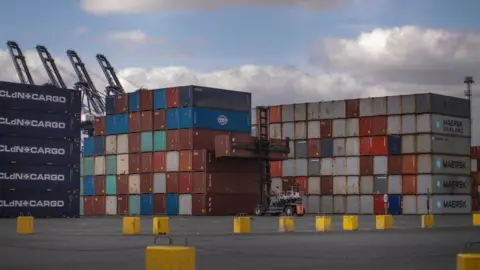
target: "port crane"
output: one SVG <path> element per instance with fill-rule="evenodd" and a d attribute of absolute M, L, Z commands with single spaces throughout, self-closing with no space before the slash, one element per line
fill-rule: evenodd
<path fill-rule="evenodd" d="M 58 88 L 66 89 L 68 88 L 63 79 L 55 63 L 55 61 L 46 47 L 41 45 L 37 45 L 36 48 L 37 52 L 46 71 L 50 81 L 50 84 Z"/>
<path fill-rule="evenodd" d="M 28 67 L 26 63 L 25 56 L 24 56 L 22 51 L 19 46 L 15 41 L 7 41 L 7 46 L 8 48 L 14 64 L 16 71 L 21 83 L 26 84 L 35 85 L 33 78 Z"/>
<path fill-rule="evenodd" d="M 125 93 L 125 91 L 118 78 L 116 74 L 115 70 L 106 57 L 102 54 L 97 54 L 96 57 L 99 64 L 107 80 L 109 85 L 106 88 L 106 93 L 107 97 L 110 96 L 116 96 L 116 95 L 121 93 Z"/>

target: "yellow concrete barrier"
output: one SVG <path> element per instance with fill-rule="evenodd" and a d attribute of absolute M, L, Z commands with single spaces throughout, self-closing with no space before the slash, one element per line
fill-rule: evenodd
<path fill-rule="evenodd" d="M 480 214 L 476 213 L 478 214 L 473 214 L 472 216 L 473 226 L 480 226 Z"/>
<path fill-rule="evenodd" d="M 315 224 L 316 226 L 316 231 L 319 232 L 329 232 L 331 229 L 331 217 L 327 216 L 316 216 Z"/>
<path fill-rule="evenodd" d="M 246 216 L 238 216 L 234 218 L 233 227 L 233 231 L 235 234 L 239 234 L 250 233 L 251 231 L 251 218 Z"/>
<path fill-rule="evenodd" d="M 425 229 L 434 228 L 434 215 L 422 215 L 421 218 L 421 228 Z"/>
<path fill-rule="evenodd" d="M 294 218 L 291 216 L 281 216 L 279 219 L 279 231 L 282 232 L 294 232 Z"/>
<path fill-rule="evenodd" d="M 138 217 L 123 217 L 123 234 L 126 235 L 136 235 L 140 234 L 141 229 L 141 225 L 140 218 Z"/>
<path fill-rule="evenodd" d="M 393 216 L 391 215 L 377 215 L 376 218 L 376 229 L 379 230 L 383 230 L 392 229 L 393 227 Z"/>
<path fill-rule="evenodd" d="M 473 270 L 480 269 L 480 254 L 470 253 L 466 253 L 462 254 L 458 254 L 457 257 L 457 270 Z"/>
<path fill-rule="evenodd" d="M 153 219 L 152 230 L 153 234 L 168 234 L 169 232 L 169 217 L 154 217 Z"/>
<path fill-rule="evenodd" d="M 358 230 L 358 216 L 343 216 L 343 230 L 350 231 L 354 231 Z"/>
<path fill-rule="evenodd" d="M 145 270 L 167 270 L 174 269 L 191 270 L 195 270 L 196 268 L 195 248 L 186 246 L 147 246 L 146 251 L 145 266 Z"/>
<path fill-rule="evenodd" d="M 33 234 L 34 232 L 34 218 L 30 216 L 21 216 L 17 218 L 17 234 L 22 235 Z"/>

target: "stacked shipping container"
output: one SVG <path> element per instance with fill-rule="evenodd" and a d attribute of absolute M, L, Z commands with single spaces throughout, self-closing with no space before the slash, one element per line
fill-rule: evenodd
<path fill-rule="evenodd" d="M 472 210 L 473 210 L 477 211 L 479 208 L 479 204 L 480 200 L 478 195 L 480 190 L 480 146 L 472 146 L 471 149 L 471 163 L 472 191 Z"/>
<path fill-rule="evenodd" d="M 466 213 L 471 212 L 471 187 L 469 151 L 470 139 L 470 112 L 468 100 L 433 94 L 395 96 L 275 106 L 269 107 L 269 138 L 291 138 L 289 159 L 284 161 L 271 162 L 272 188 L 284 189 L 295 183 L 299 184 L 305 196 L 306 209 L 308 213 L 343 214 L 425 214 L 430 205 L 430 211 L 437 214 Z M 388 207 L 383 201 L 384 193 L 390 198 Z M 256 135 L 256 128 L 254 124 L 251 135 Z"/>
<path fill-rule="evenodd" d="M 31 215 L 37 217 L 75 217 L 79 215 L 78 196 L 79 198 L 80 130 L 81 96 L 79 91 L 60 89 L 50 86 L 40 86 L 0 82 L 0 217 L 14 217 L 22 215 Z"/>
<path fill-rule="evenodd" d="M 218 159 L 214 156 L 215 145 L 214 136 L 221 134 L 250 134 L 250 121 L 251 93 L 240 92 L 192 86 L 150 90 L 141 90 L 108 98 L 106 104 L 108 116 L 95 119 L 95 136 L 84 141 L 82 176 L 82 214 L 87 215 L 156 215 L 160 214 L 175 215 L 221 215 L 252 211 L 258 202 L 259 184 L 260 179 L 258 160 L 235 160 L 226 158 Z"/>

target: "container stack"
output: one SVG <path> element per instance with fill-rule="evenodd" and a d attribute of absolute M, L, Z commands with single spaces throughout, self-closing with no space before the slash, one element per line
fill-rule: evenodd
<path fill-rule="evenodd" d="M 294 184 L 300 185 L 308 213 L 343 214 L 424 214 L 429 211 L 438 214 L 470 213 L 472 207 L 471 198 L 470 156 L 470 109 L 468 100 L 433 94 L 408 95 L 275 106 L 269 107 L 269 133 L 271 138 L 294 138 L 290 143 L 289 160 L 271 162 L 272 188 L 284 189 Z M 388 205 L 384 201 L 385 193 L 388 197 Z M 254 127 L 252 134 L 257 134 Z"/>
<path fill-rule="evenodd" d="M 472 191 L 472 210 L 477 211 L 478 211 L 479 207 L 480 200 L 478 195 L 480 190 L 480 146 L 472 146 L 471 149 L 471 163 Z"/>
<path fill-rule="evenodd" d="M 192 86 L 150 90 L 141 90 L 108 98 L 106 104 L 107 116 L 95 119 L 95 136 L 85 140 L 82 176 L 82 215 L 226 215 L 252 211 L 258 202 L 260 181 L 258 160 L 239 160 L 215 157 L 215 135 L 228 134 L 241 136 L 250 133 L 251 129 L 250 117 L 251 93 Z"/>
<path fill-rule="evenodd" d="M 79 217 L 79 186 L 80 170 L 81 96 L 79 91 L 56 88 L 52 86 L 41 86 L 4 82 L 0 82 L 0 217 L 15 217 L 25 215 L 30 215 L 36 217 Z"/>

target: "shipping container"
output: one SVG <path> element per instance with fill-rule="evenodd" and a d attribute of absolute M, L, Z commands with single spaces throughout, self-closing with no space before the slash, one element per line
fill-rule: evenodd
<path fill-rule="evenodd" d="M 393 215 L 401 215 L 402 213 L 402 195 L 388 195 L 388 214 Z"/>
<path fill-rule="evenodd" d="M 374 193 L 377 194 L 386 194 L 388 191 L 388 185 L 387 176 L 374 176 Z"/>
<path fill-rule="evenodd" d="M 321 120 L 320 123 L 320 136 L 322 139 L 325 138 L 331 138 L 332 136 L 332 120 Z"/>
<path fill-rule="evenodd" d="M 153 91 L 145 89 L 140 89 L 142 90 L 138 90 L 140 97 L 140 111 L 149 111 L 153 110 Z"/>
<path fill-rule="evenodd" d="M 128 100 L 129 94 L 127 93 L 119 93 L 117 94 L 116 95 L 116 106 L 115 113 L 118 114 L 125 114 L 129 112 L 129 98 Z"/>
<path fill-rule="evenodd" d="M 336 119 L 332 121 L 332 137 L 335 138 L 341 138 L 346 137 L 346 123 L 345 119 Z"/>
<path fill-rule="evenodd" d="M 377 215 L 387 215 L 388 213 L 387 204 L 388 203 L 384 202 L 384 196 L 383 194 L 381 195 L 374 195 L 374 214 Z"/>
<path fill-rule="evenodd" d="M 470 126 L 470 120 L 456 117 L 439 115 L 435 114 L 422 114 L 417 116 L 417 120 L 416 133 L 433 133 L 449 135 L 462 136 L 468 137 L 471 135 Z"/>
<path fill-rule="evenodd" d="M 345 155 L 348 156 L 359 156 L 360 154 L 360 142 L 359 138 L 348 138 L 346 139 L 345 150 L 346 148 Z"/>
<path fill-rule="evenodd" d="M 178 171 L 183 171 L 181 172 L 187 171 L 191 171 L 192 169 L 193 158 L 193 154 L 192 151 L 186 150 L 182 151 L 179 151 L 179 167 Z"/>
<path fill-rule="evenodd" d="M 166 174 L 164 173 L 155 173 L 153 177 L 154 177 L 153 188 L 153 193 L 166 193 Z"/>
<path fill-rule="evenodd" d="M 117 173 L 115 174 L 120 175 L 129 174 L 129 155 L 127 154 L 123 154 L 121 155 L 117 155 L 117 164 L 116 169 L 117 167 Z M 134 172 L 136 171 L 132 171 L 132 173 Z"/>
<path fill-rule="evenodd" d="M 151 132 L 144 132 L 140 133 L 140 151 L 143 152 L 153 152 L 153 142 L 154 144 L 153 137 L 153 132 L 149 131 Z"/>
<path fill-rule="evenodd" d="M 108 155 L 113 155 L 117 154 L 117 135 L 111 135 L 105 137 L 105 154 Z"/>
<path fill-rule="evenodd" d="M 179 140 L 180 142 L 179 134 L 179 130 L 168 130 L 165 132 L 166 142 L 166 150 L 177 150 L 179 147 Z M 213 137 L 212 140 L 213 142 Z"/>
<path fill-rule="evenodd" d="M 128 157 L 128 170 L 130 174 L 139 173 L 141 172 L 141 155 L 139 154 L 129 154 Z"/>
<path fill-rule="evenodd" d="M 128 200 L 128 212 L 129 216 L 136 216 L 141 214 L 141 199 L 140 195 L 129 195 Z"/>
<path fill-rule="evenodd" d="M 294 104 L 294 121 L 306 121 L 307 119 L 307 104 L 305 103 L 301 103 L 303 104 Z"/>
<path fill-rule="evenodd" d="M 92 137 L 86 137 L 88 138 L 84 138 L 83 141 L 82 156 L 85 157 L 89 157 L 94 156 L 94 138 Z"/>
<path fill-rule="evenodd" d="M 308 180 L 308 190 L 307 194 L 312 195 L 321 195 L 321 190 L 320 177 L 309 177 Z"/>
<path fill-rule="evenodd" d="M 307 122 L 295 122 L 294 125 L 294 134 L 293 139 L 298 139 L 298 140 L 307 138 Z"/>
<path fill-rule="evenodd" d="M 140 110 L 140 91 L 136 91 L 134 92 L 130 92 L 128 98 L 129 108 L 129 112 L 139 112 Z"/>
<path fill-rule="evenodd" d="M 402 100 L 401 96 L 388 96 L 387 99 L 387 114 L 390 115 L 397 115 L 402 114 Z"/>
<path fill-rule="evenodd" d="M 193 173 L 189 172 L 182 172 L 178 174 L 178 192 L 182 194 L 188 194 L 193 192 Z"/>
<path fill-rule="evenodd" d="M 94 215 L 100 216 L 104 216 L 106 211 L 106 200 L 105 196 L 95 196 L 93 197 Z"/>
<path fill-rule="evenodd" d="M 346 109 L 345 104 L 346 104 L 344 100 L 336 100 L 338 101 L 334 101 L 320 102 L 320 109 L 321 119 L 341 119 L 346 117 Z"/>
<path fill-rule="evenodd" d="M 371 136 L 373 132 L 373 117 L 363 117 L 359 119 L 359 135 L 363 137 L 364 136 Z"/>
<path fill-rule="evenodd" d="M 418 155 L 417 162 L 417 170 L 419 174 L 427 174 L 431 173 L 438 174 L 445 174 L 466 175 L 470 174 L 470 157 L 455 156 L 439 155 L 421 154 L 423 155 Z"/>
<path fill-rule="evenodd" d="M 179 152 L 177 151 L 170 151 L 166 153 L 166 171 L 169 172 L 178 172 L 179 170 Z"/>
<path fill-rule="evenodd" d="M 402 175 L 389 175 L 388 178 L 388 185 L 387 183 L 388 189 L 388 194 L 402 194 Z"/>
<path fill-rule="evenodd" d="M 141 112 L 140 113 L 140 127 L 139 131 L 141 132 L 146 131 L 150 131 L 150 132 L 154 129 L 153 124 L 153 111 L 143 111 Z"/>
<path fill-rule="evenodd" d="M 401 95 L 401 104 L 402 108 L 401 110 L 403 114 L 412 114 L 416 113 L 416 104 L 415 95 L 411 94 L 413 95 Z"/>
<path fill-rule="evenodd" d="M 154 152 L 153 155 L 153 171 L 156 172 L 165 172 L 166 168 L 166 152 Z"/>
<path fill-rule="evenodd" d="M 321 115 L 320 102 L 316 102 L 312 103 L 308 103 L 307 106 L 307 120 L 309 121 L 313 120 L 317 120 L 321 119 Z"/>
<path fill-rule="evenodd" d="M 333 141 L 333 156 L 339 157 L 340 156 L 342 157 L 346 155 L 345 143 L 346 143 L 344 138 L 335 138 Z"/>
<path fill-rule="evenodd" d="M 417 186 L 416 193 L 419 194 L 470 194 L 472 185 L 470 176 L 444 175 L 429 175 L 426 174 L 422 175 L 417 175 Z"/>
<path fill-rule="evenodd" d="M 80 203 L 82 211 L 84 216 L 90 216 L 95 214 L 93 196 L 81 196 L 82 201 Z"/>
<path fill-rule="evenodd" d="M 417 116 L 415 115 L 402 115 L 401 126 L 401 133 L 404 134 L 411 134 L 416 133 L 417 127 Z"/>
<path fill-rule="evenodd" d="M 295 144 L 293 140 L 290 140 L 289 143 L 289 153 L 287 154 L 287 158 L 294 158 L 295 152 Z"/>
<path fill-rule="evenodd" d="M 153 130 L 165 130 L 166 128 L 166 111 L 162 109 L 163 110 L 155 110 L 153 113 Z"/>
<path fill-rule="evenodd" d="M 138 174 L 131 174 L 129 175 L 128 176 L 128 186 L 129 194 L 140 194 L 140 175 Z"/>
<path fill-rule="evenodd" d="M 120 215 L 125 216 L 129 215 L 129 208 L 128 210 L 129 204 L 129 196 L 127 195 L 120 195 L 118 196 L 117 197 L 117 215 Z"/>
<path fill-rule="evenodd" d="M 94 136 L 102 136 L 106 135 L 106 117 L 104 116 L 98 116 L 94 118 Z"/>
<path fill-rule="evenodd" d="M 105 195 L 106 185 L 106 176 L 102 175 L 98 176 L 94 176 L 94 195 Z"/>
<path fill-rule="evenodd" d="M 231 110 L 250 113 L 251 107 L 251 93 L 238 91 L 219 89 L 192 85 L 192 86 L 178 87 L 179 107 L 193 107 L 208 108 L 226 110 Z"/>
<path fill-rule="evenodd" d="M 269 127 L 269 138 L 276 139 L 282 139 L 282 124 L 278 123 L 279 124 L 270 124 Z"/>
<path fill-rule="evenodd" d="M 259 192 L 260 180 L 260 173 L 244 173 L 202 172 L 195 172 L 191 174 L 193 179 L 192 181 L 193 191 L 188 193 L 198 193 L 196 194 L 204 193 L 227 194 L 256 194 Z M 168 182 L 167 184 L 167 190 L 168 188 Z"/>
<path fill-rule="evenodd" d="M 196 194 L 192 196 L 192 214 L 195 216 L 203 215 L 210 216 L 222 216 L 235 215 L 241 213 L 251 214 L 253 210 L 258 203 L 258 195 L 254 194 Z"/>
<path fill-rule="evenodd" d="M 116 190 L 117 188 L 117 194 L 121 194 L 124 195 L 129 194 L 129 175 L 118 175 L 117 178 L 117 185 Z"/>
<path fill-rule="evenodd" d="M 270 106 L 268 109 L 268 115 L 269 123 L 281 123 L 282 121 L 282 107 L 280 106 Z"/>
<path fill-rule="evenodd" d="M 398 134 L 402 134 L 402 116 L 400 115 L 392 115 L 387 117 L 387 134 L 394 134 L 394 135 Z"/>
<path fill-rule="evenodd" d="M 417 196 L 413 195 L 404 195 L 402 199 L 402 212 L 404 215 L 413 214 L 417 214 Z"/>
<path fill-rule="evenodd" d="M 153 191 L 153 174 L 151 173 L 143 173 L 141 174 L 140 175 L 140 193 L 143 194 L 148 193 L 152 193 Z"/>
<path fill-rule="evenodd" d="M 129 136 L 128 134 L 117 135 L 117 154 L 128 154 L 129 150 L 128 146 Z"/>
<path fill-rule="evenodd" d="M 206 130 L 198 129 L 184 129 L 178 131 L 178 137 L 179 139 L 177 149 L 171 149 L 174 150 L 201 150 L 203 149 L 211 151 L 215 151 L 215 142 L 214 137 L 221 134 L 225 134 L 225 131 Z M 242 136 L 247 138 L 251 138 L 250 134 L 239 133 L 232 133 L 232 135 L 237 136 Z M 171 132 L 170 130 L 166 132 Z"/>
<path fill-rule="evenodd" d="M 129 117 L 128 124 L 128 133 L 131 133 L 140 132 L 141 128 L 141 116 L 140 112 L 132 112 L 127 116 Z"/>
<path fill-rule="evenodd" d="M 270 161 L 270 173 L 271 177 L 282 177 L 282 161 Z"/>
<path fill-rule="evenodd" d="M 153 92 L 153 109 L 156 110 L 162 109 L 166 109 L 166 89 L 164 88 L 160 88 L 162 89 L 156 89 L 152 90 Z"/>
<path fill-rule="evenodd" d="M 346 129 L 345 133 L 346 137 L 358 137 L 359 135 L 359 119 L 357 118 L 349 118 L 351 119 L 346 119 Z"/>
<path fill-rule="evenodd" d="M 468 156 L 470 152 L 470 138 L 466 137 L 447 136 L 441 135 L 421 134 L 423 135 L 417 135 L 417 153 L 423 153 L 446 154 Z"/>
<path fill-rule="evenodd" d="M 179 184 L 178 173 L 170 172 L 171 173 L 166 173 L 166 192 L 169 193 L 178 193 L 179 189 Z"/>
<path fill-rule="evenodd" d="M 95 189 L 94 182 L 94 176 L 84 176 L 82 179 L 82 191 L 81 195 L 89 196 L 93 196 L 95 192 L 94 189 Z"/>
<path fill-rule="evenodd" d="M 249 134 L 235 133 L 224 134 L 216 135 L 214 140 L 215 142 L 215 153 L 216 157 L 229 157 L 252 158 L 259 158 L 259 155 L 257 151 L 255 151 L 256 147 L 256 139 Z M 270 149 L 277 149 L 282 151 L 271 151 L 269 155 L 269 160 L 285 160 L 287 157 L 287 151 L 289 151 L 286 144 L 287 142 L 286 140 L 270 139 L 269 145 Z M 302 153 L 306 156 L 306 154 L 306 149 L 303 149 L 305 152 Z M 306 141 L 305 143 L 305 148 L 306 148 Z M 234 148 L 235 145 L 237 149 Z"/>
<path fill-rule="evenodd" d="M 105 154 L 105 136 L 98 136 L 93 138 L 94 140 L 94 155 L 97 156 L 101 156 Z"/>
<path fill-rule="evenodd" d="M 282 122 L 293 122 L 294 120 L 294 105 L 292 104 L 289 104 L 285 105 L 281 105 L 282 118 Z"/>
<path fill-rule="evenodd" d="M 258 135 L 259 135 L 257 131 L 257 127 L 256 126 L 252 126 L 251 132 L 251 136 L 258 137 Z"/>
<path fill-rule="evenodd" d="M 333 179 L 333 194 L 336 195 L 346 195 L 347 193 L 347 177 L 345 176 L 334 176 Z"/>
<path fill-rule="evenodd" d="M 117 187 L 116 189 L 117 183 L 116 176 L 114 175 L 107 175 L 106 178 L 106 188 L 105 188 L 107 196 L 108 195 L 116 195 L 117 193 Z"/>
<path fill-rule="evenodd" d="M 335 195 L 337 196 L 333 196 L 333 213 L 336 214 L 345 214 L 346 212 L 346 196 L 342 195 Z"/>
<path fill-rule="evenodd" d="M 374 201 L 373 203 L 374 197 L 371 195 L 363 195 L 361 196 L 360 197 L 360 209 L 359 214 L 369 214 L 369 215 L 374 213 Z"/>
<path fill-rule="evenodd" d="M 307 141 L 305 140 L 298 140 L 294 142 L 295 144 L 295 158 L 307 158 Z"/>
<path fill-rule="evenodd" d="M 192 171 L 203 171 L 216 172 L 249 173 L 253 172 L 258 173 L 259 171 L 258 159 L 243 159 L 243 160 L 223 158 L 216 158 L 213 152 L 202 150 L 193 150 L 193 158 Z"/>
<path fill-rule="evenodd" d="M 307 157 L 312 158 L 316 158 L 320 157 L 321 151 L 321 140 L 319 139 L 309 139 L 307 142 Z"/>
<path fill-rule="evenodd" d="M 359 168 L 360 172 L 358 173 L 361 175 L 373 175 L 373 157 L 369 156 L 361 156 L 363 157 L 359 157 Z"/>
<path fill-rule="evenodd" d="M 470 118 L 470 105 L 469 100 L 461 98 L 454 97 L 441 95 L 437 94 L 428 93 L 424 94 L 416 94 L 416 112 L 420 114 L 423 113 L 432 113 L 448 115 L 466 118 Z"/>
<path fill-rule="evenodd" d="M 308 160 L 306 159 L 295 159 L 295 176 L 307 176 L 308 174 Z"/>
<path fill-rule="evenodd" d="M 412 154 L 416 152 L 416 136 L 414 135 L 403 135 L 401 144 L 402 154 Z"/>
<path fill-rule="evenodd" d="M 391 174 L 402 174 L 402 156 L 388 156 L 388 173 Z"/>
<path fill-rule="evenodd" d="M 334 155 L 334 140 L 330 139 L 321 139 L 320 142 L 320 151 L 321 151 L 320 155 L 322 158 L 329 157 L 333 157 Z"/>
<path fill-rule="evenodd" d="M 432 210 L 432 214 L 467 214 L 471 213 L 472 209 L 472 201 L 471 203 L 472 197 L 469 195 L 435 195 L 431 197 L 431 203 L 430 203 Z"/>
<path fill-rule="evenodd" d="M 113 156 L 106 156 L 105 159 L 105 175 L 115 175 L 117 172 L 117 156 L 115 155 L 111 155 Z"/>
<path fill-rule="evenodd" d="M 333 175 L 334 166 L 332 158 L 323 158 L 321 159 L 320 174 L 323 176 Z"/>
<path fill-rule="evenodd" d="M 141 150 L 141 133 L 131 133 L 129 134 L 128 135 L 128 147 L 129 153 L 139 153 Z"/>
<path fill-rule="evenodd" d="M 106 199 L 106 207 L 105 214 L 108 215 L 117 215 L 117 197 L 115 196 L 107 196 Z"/>
<path fill-rule="evenodd" d="M 321 175 L 321 163 L 320 159 L 308 159 L 308 173 L 306 173 L 310 176 L 317 176 Z"/>
<path fill-rule="evenodd" d="M 345 100 L 346 114 L 346 118 L 354 118 L 359 117 L 359 112 L 360 100 L 358 99 L 353 99 L 351 100 Z"/>
<path fill-rule="evenodd" d="M 372 127 L 371 134 L 375 136 L 386 135 L 387 133 L 387 119 L 389 119 L 385 116 L 374 116 L 376 117 L 372 117 Z"/>
<path fill-rule="evenodd" d="M 311 195 L 309 197 L 308 195 L 305 202 L 306 206 L 306 213 L 309 214 L 317 214 L 321 213 L 321 206 L 320 208 L 321 202 L 321 196 Z"/>
<path fill-rule="evenodd" d="M 293 139 L 295 135 L 294 136 L 295 130 L 295 128 L 294 123 L 290 122 L 287 122 L 282 124 L 282 132 L 281 130 L 282 135 L 282 139 L 289 138 Z"/>
<path fill-rule="evenodd" d="M 154 203 L 154 199 L 153 194 L 142 194 L 141 197 L 141 204 L 140 211 L 141 215 L 153 215 L 154 211 L 153 207 Z"/>
<path fill-rule="evenodd" d="M 402 145 L 401 147 L 402 140 L 401 136 L 388 135 L 387 138 L 388 154 L 391 155 L 398 155 L 402 154 Z"/>
<path fill-rule="evenodd" d="M 370 194 L 374 194 L 374 177 L 372 176 L 361 176 L 359 182 L 360 180 L 360 194 L 368 195 Z"/>
<path fill-rule="evenodd" d="M 166 214 L 169 215 L 178 215 L 179 211 L 179 206 L 178 195 L 176 194 L 166 194 L 165 201 Z"/>
<path fill-rule="evenodd" d="M 320 121 L 309 121 L 307 124 L 307 138 L 311 139 L 315 139 L 320 138 Z"/>
<path fill-rule="evenodd" d="M 33 189 L 31 190 L 40 189 L 79 189 L 80 171 L 78 167 L 56 166 L 29 166 L 13 164 L 6 165 L 0 165 L 0 189 Z"/>
<path fill-rule="evenodd" d="M 346 197 L 346 214 L 359 214 L 360 212 L 360 196 L 355 195 L 351 195 Z"/>
<path fill-rule="evenodd" d="M 83 175 L 87 176 L 88 175 L 94 175 L 94 168 L 95 166 L 94 157 L 86 157 L 88 158 L 83 158 L 84 163 L 83 170 Z"/>
<path fill-rule="evenodd" d="M 295 177 L 295 185 L 298 186 L 298 187 L 300 194 L 308 194 L 308 177 L 301 176 L 303 177 Z"/>
<path fill-rule="evenodd" d="M 51 114 L 35 112 L 8 110 L 0 111 L 0 134 L 39 138 L 80 138 L 80 126 L 81 124 L 80 115 L 71 116 L 69 115 Z"/>
<path fill-rule="evenodd" d="M 417 194 L 417 176 L 415 175 L 403 175 L 402 178 L 402 194 L 407 195 L 412 195 Z"/>
<path fill-rule="evenodd" d="M 166 214 L 165 203 L 165 194 L 154 194 L 154 203 L 153 207 L 154 215 L 164 215 Z"/>
<path fill-rule="evenodd" d="M 374 156 L 373 161 L 373 174 L 376 175 L 383 175 L 388 173 L 388 160 L 387 156 Z"/>
<path fill-rule="evenodd" d="M 332 214 L 333 214 L 333 205 L 334 203 L 333 196 L 321 196 L 321 212 L 323 215 Z"/>
<path fill-rule="evenodd" d="M 23 84 L 1 81 L 0 86 L 0 108 L 50 112 L 54 112 L 62 114 L 80 114 L 81 112 L 82 101 L 81 92 L 79 91 L 67 89 L 62 89 L 52 86 Z"/>
<path fill-rule="evenodd" d="M 192 215 L 192 195 L 190 194 L 183 194 L 179 195 L 179 215 Z"/>

